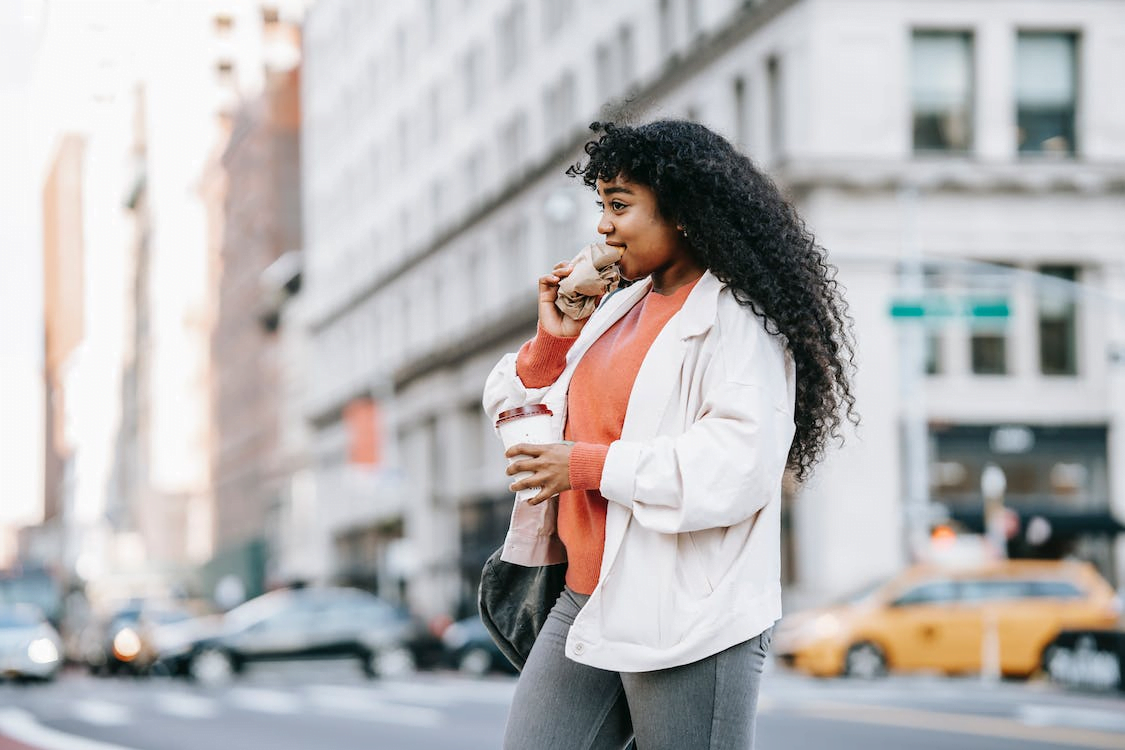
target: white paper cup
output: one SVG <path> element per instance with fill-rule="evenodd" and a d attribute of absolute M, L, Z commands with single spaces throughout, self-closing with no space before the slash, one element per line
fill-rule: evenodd
<path fill-rule="evenodd" d="M 552 429 L 552 412 L 544 405 L 540 404 L 512 409 L 501 413 L 497 420 L 496 427 L 506 450 L 515 445 L 523 443 L 540 444 L 556 442 Z M 529 488 L 516 492 L 517 501 L 526 501 L 534 497 L 540 492 L 541 488 Z M 531 476 L 532 472 L 520 472 L 510 478 L 510 484 Z M 508 459 L 509 464 L 526 456 L 518 455 Z"/>

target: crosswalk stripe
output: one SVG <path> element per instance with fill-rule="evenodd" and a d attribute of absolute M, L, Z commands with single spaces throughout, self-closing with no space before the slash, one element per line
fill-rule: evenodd
<path fill-rule="evenodd" d="M 1018 714 L 1020 720 L 1031 726 L 1066 726 L 1078 728 L 1115 732 L 1125 734 L 1125 715 L 1093 709 L 1070 706 L 1059 706 L 1036 704 L 1027 704 L 1019 707 Z M 1125 736 L 1121 744 L 1125 747 Z"/>
<path fill-rule="evenodd" d="M 128 725 L 132 720 L 132 714 L 128 707 L 106 701 L 92 700 L 80 700 L 71 705 L 71 710 L 74 716 L 87 723 L 107 727 Z"/>
<path fill-rule="evenodd" d="M 331 686 L 311 686 L 305 690 L 311 704 L 321 712 L 350 718 L 420 727 L 430 727 L 438 725 L 442 720 L 443 714 L 435 709 L 386 702 L 369 692 L 362 694 L 352 690 L 335 689 Z"/>
<path fill-rule="evenodd" d="M 1056 744 L 1076 748 L 1090 748 L 1098 750 L 1121 750 L 1123 737 L 1119 734 L 1059 727 L 1029 727 L 1011 718 L 975 715 L 955 714 L 890 707 L 821 701 L 809 703 L 797 710 L 799 714 L 825 720 L 900 727 L 942 733 L 996 737 L 1032 743 Z"/>
<path fill-rule="evenodd" d="M 219 712 L 216 702 L 212 699 L 181 693 L 156 693 L 153 697 L 157 710 L 163 713 L 187 719 L 203 719 L 215 717 Z"/>
<path fill-rule="evenodd" d="M 301 707 L 301 700 L 293 694 L 278 691 L 256 688 L 238 687 L 230 690 L 229 695 L 232 703 L 244 709 L 280 715 L 298 712 Z"/>

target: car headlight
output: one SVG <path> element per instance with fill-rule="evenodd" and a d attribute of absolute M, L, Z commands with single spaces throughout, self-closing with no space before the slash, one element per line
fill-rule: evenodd
<path fill-rule="evenodd" d="M 48 638 L 38 638 L 30 643 L 27 650 L 28 656 L 33 663 L 40 664 L 50 664 L 59 661 L 59 652 L 57 646 Z"/>
<path fill-rule="evenodd" d="M 139 637 L 135 631 L 130 628 L 123 628 L 114 636 L 113 645 L 113 650 L 116 657 L 123 661 L 130 661 L 135 658 L 140 653 L 141 647 L 141 642 Z"/>

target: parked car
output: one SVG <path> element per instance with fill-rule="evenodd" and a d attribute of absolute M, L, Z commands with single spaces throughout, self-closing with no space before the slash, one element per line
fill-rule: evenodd
<path fill-rule="evenodd" d="M 496 670 L 515 674 L 517 670 L 494 643 L 479 616 L 475 615 L 452 623 L 442 634 L 442 640 L 446 650 L 446 662 L 463 673 L 480 676 Z"/>
<path fill-rule="evenodd" d="M 889 670 L 932 670 L 947 673 L 979 672 L 993 642 L 997 644 L 999 669 L 1006 676 L 1029 676 L 1041 668 L 1048 644 L 1064 629 L 1112 627 L 1121 616 L 1121 601 L 1092 565 L 1082 562 L 1016 560 L 963 568 L 916 566 L 846 602 L 782 618 L 775 633 L 772 650 L 783 664 L 817 676 L 847 675 L 872 678 Z"/>
<path fill-rule="evenodd" d="M 1125 692 L 1125 629 L 1085 629 L 1081 630 L 1064 630 L 1046 647 L 1043 667 L 1051 681 L 1072 688 L 1099 690 L 1117 689 Z"/>
<path fill-rule="evenodd" d="M 30 566 L 22 566 L 11 569 L 0 569 L 0 606 L 19 604 L 33 605 L 41 611 L 54 628 L 59 628 L 63 612 L 63 593 L 62 588 L 53 576 L 45 568 Z"/>
<path fill-rule="evenodd" d="M 0 679 L 28 679 L 51 680 L 56 676 L 62 664 L 62 642 L 58 633 L 40 609 L 32 605 L 0 605 Z"/>
<path fill-rule="evenodd" d="M 413 671 L 417 665 L 411 646 L 418 639 L 418 625 L 407 612 L 370 593 L 350 588 L 330 587 L 273 591 L 253 599 L 226 613 L 210 632 L 195 638 L 184 638 L 176 645 L 167 640 L 157 657 L 159 667 L 175 675 L 184 675 L 204 683 L 221 683 L 229 680 L 253 662 L 316 659 L 354 659 L 368 676 L 399 674 Z"/>
<path fill-rule="evenodd" d="M 131 599 L 112 610 L 109 615 L 95 620 L 88 625 L 81 638 L 83 659 L 92 675 L 146 674 L 156 661 L 157 650 L 153 640 L 156 629 L 198 617 L 204 609 L 203 605 L 195 601 L 158 599 L 153 600 Z"/>

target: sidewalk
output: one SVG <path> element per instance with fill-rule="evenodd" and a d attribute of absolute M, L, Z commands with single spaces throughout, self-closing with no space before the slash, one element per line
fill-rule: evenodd
<path fill-rule="evenodd" d="M 39 750 L 33 747 L 11 739 L 0 734 L 0 750 Z"/>

